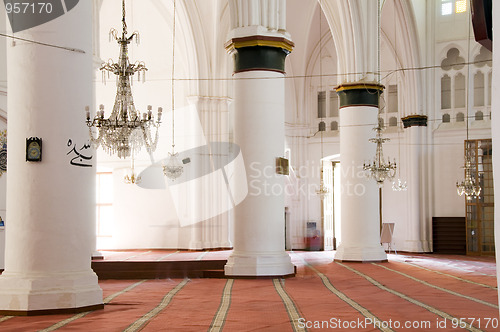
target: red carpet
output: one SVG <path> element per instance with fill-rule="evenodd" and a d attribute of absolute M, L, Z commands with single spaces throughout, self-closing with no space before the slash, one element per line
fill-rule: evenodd
<path fill-rule="evenodd" d="M 273 332 L 292 331 L 440 331 L 499 331 L 500 327 L 494 258 L 432 255 L 389 255 L 389 262 L 377 264 L 334 263 L 332 252 L 291 252 L 292 261 L 298 266 L 296 278 L 250 280 L 242 279 L 106 280 L 100 281 L 106 304 L 104 310 L 72 315 L 28 317 L 0 317 L 0 331 L 156 331 L 269 331 Z M 231 251 L 211 252 L 147 251 L 105 252 L 106 259 L 116 260 L 199 260 L 225 259 Z"/>

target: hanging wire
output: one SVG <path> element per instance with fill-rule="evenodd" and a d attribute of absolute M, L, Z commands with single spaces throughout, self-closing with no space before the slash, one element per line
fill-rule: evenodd
<path fill-rule="evenodd" d="M 467 93 L 465 94 L 466 102 L 466 134 L 467 142 L 469 139 L 469 129 L 468 131 L 469 125 L 469 95 L 470 73 L 470 65 L 467 65 L 467 84 L 466 89 Z M 468 29 L 467 50 L 467 63 L 469 63 L 470 59 L 470 45 L 471 30 L 471 26 L 470 19 L 471 21 L 470 11 L 471 13 L 470 8 L 469 11 Z"/>
<path fill-rule="evenodd" d="M 322 11 L 321 0 L 319 2 L 319 59 L 320 81 L 320 93 L 323 94 L 323 78 L 322 73 L 323 75 L 322 64 Z M 324 153 L 323 148 L 323 137 L 324 131 L 320 129 L 320 133 L 321 157 L 321 166 L 323 162 Z M 324 96 L 325 100 L 323 104 L 325 108 L 325 112 L 326 114 L 326 90 Z M 320 110 L 321 114 L 321 122 L 324 122 L 323 115 L 327 115 L 323 114 L 323 110 Z"/>
<path fill-rule="evenodd" d="M 172 68 L 171 85 L 172 89 L 171 93 L 172 107 L 172 153 L 169 153 L 170 155 L 169 159 L 166 164 L 163 165 L 163 174 L 172 180 L 174 180 L 181 176 L 183 172 L 183 164 L 178 158 L 178 153 L 175 153 L 175 82 L 174 78 L 175 70 L 175 49 L 176 27 L 176 0 L 173 0 L 173 20 L 172 43 Z"/>
<path fill-rule="evenodd" d="M 174 78 L 175 66 L 175 49 L 176 27 L 176 0 L 173 0 L 173 22 L 172 45 L 172 73 L 171 86 L 172 92 L 171 90 L 172 110 L 172 154 L 174 154 L 175 146 L 175 110 L 174 112 L 175 106 L 175 88 L 174 86 L 175 82 Z"/>
<path fill-rule="evenodd" d="M 322 67 L 322 13 L 321 0 L 319 2 L 319 58 L 319 66 L 320 76 L 319 74 L 320 82 L 320 94 L 323 95 L 323 79 L 322 72 L 323 74 Z M 320 130 L 320 135 L 321 157 L 321 165 L 323 162 L 324 153 L 323 148 L 323 130 Z M 321 109 L 320 112 L 321 117 L 320 118 L 322 123 L 324 122 L 324 118 L 323 115 L 327 115 L 323 113 L 323 109 Z M 325 112 L 326 114 L 326 90 L 325 92 L 325 100 L 322 106 L 324 106 L 325 108 Z M 323 128 L 318 128 L 321 129 Z"/>
<path fill-rule="evenodd" d="M 466 140 L 464 146 L 464 163 L 465 179 L 459 183 L 458 180 L 456 184 L 458 196 L 466 195 L 467 201 L 477 197 L 480 195 L 482 187 L 477 182 L 473 174 L 472 173 L 475 169 L 477 161 L 470 158 L 473 157 L 469 151 L 469 102 L 470 100 L 469 95 L 470 91 L 469 87 L 470 81 L 470 65 L 467 66 L 466 91 L 465 95 L 466 109 Z M 467 53 L 467 62 L 470 62 L 470 50 L 471 28 L 471 10 L 469 7 L 468 24 Z"/>
<path fill-rule="evenodd" d="M 399 165 L 398 170 L 398 177 L 397 181 L 394 181 L 392 187 L 393 191 L 407 191 L 407 181 L 403 181 L 401 178 L 401 146 L 400 127 L 399 123 L 397 127 L 398 139 L 398 159 Z M 396 24 L 397 23 L 398 15 L 394 14 L 394 53 L 396 65 L 396 71 L 395 75 L 396 87 L 398 87 L 399 79 L 398 71 L 399 67 L 399 63 L 397 43 L 398 39 Z M 392 10 L 396 11 L 396 0 L 393 0 L 393 5 L 394 9 Z M 399 115 L 399 109 L 398 111 L 398 117 Z"/>
<path fill-rule="evenodd" d="M 321 157 L 320 161 L 321 173 L 320 186 L 316 193 L 323 199 L 329 193 L 329 189 L 324 185 L 323 174 L 323 158 L 324 154 L 323 145 L 323 139 L 324 129 L 320 127 L 320 141 Z M 323 79 L 322 72 L 323 74 L 322 67 L 322 11 L 321 0 L 319 0 L 319 66 L 320 76 L 319 74 L 320 82 L 320 94 L 323 95 Z M 325 108 L 325 114 L 323 114 L 323 109 L 320 109 L 320 117 L 321 121 L 320 126 L 322 125 L 325 126 L 326 131 L 326 124 L 324 124 L 324 119 L 323 115 L 326 115 L 326 90 L 324 93 L 325 100 L 323 104 Z"/>

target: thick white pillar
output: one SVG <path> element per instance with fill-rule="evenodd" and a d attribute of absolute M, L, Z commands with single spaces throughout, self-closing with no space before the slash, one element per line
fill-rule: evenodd
<path fill-rule="evenodd" d="M 226 275 L 251 276 L 272 275 L 287 275 L 295 273 L 289 256 L 285 251 L 284 196 L 284 180 L 282 175 L 276 174 L 276 158 L 284 155 L 284 79 L 282 73 L 267 71 L 248 71 L 235 74 L 235 143 L 239 145 L 243 154 L 249 189 L 246 199 L 235 208 L 235 225 L 234 250 L 225 268 Z"/>
<path fill-rule="evenodd" d="M 226 275 L 237 276 L 281 276 L 294 274 L 294 266 L 285 250 L 284 177 L 276 173 L 276 158 L 284 156 L 285 126 L 285 81 L 284 77 L 285 59 L 292 49 L 293 44 L 285 31 L 285 1 L 272 0 L 261 2 L 247 0 L 239 1 L 229 1 L 231 8 L 233 29 L 226 49 L 234 55 L 234 78 L 235 142 L 241 149 L 245 165 L 248 187 L 248 195 L 234 210 L 234 250 L 225 268 Z"/>
<path fill-rule="evenodd" d="M 428 244 L 424 235 L 425 220 L 426 216 L 423 212 L 422 206 L 424 202 L 422 194 L 422 185 L 424 180 L 422 162 L 422 141 L 425 136 L 425 131 L 427 124 L 427 116 L 421 115 L 410 115 L 402 119 L 406 131 L 408 136 L 409 163 L 408 194 L 409 199 L 408 204 L 407 218 L 408 222 L 407 227 L 407 235 L 403 250 L 410 252 L 418 252 L 420 253 L 428 251 Z"/>
<path fill-rule="evenodd" d="M 342 261 L 370 262 L 387 260 L 387 256 L 380 243 L 380 233 L 378 187 L 375 181 L 366 179 L 363 174 L 362 167 L 363 163 L 375 157 L 376 145 L 368 140 L 376 135 L 372 129 L 378 124 L 378 108 L 379 96 L 383 87 L 376 84 L 345 84 L 336 88 L 340 98 L 340 163 L 342 168 L 341 215 L 341 242 L 335 255 L 335 260 Z"/>
<path fill-rule="evenodd" d="M 18 41 L 8 43 L 8 106 L 9 112 L 8 131 L 9 153 L 8 164 L 6 248 L 5 271 L 0 277 L 0 314 L 14 314 L 27 315 L 44 313 L 72 312 L 103 308 L 102 292 L 98 284 L 96 274 L 90 269 L 91 255 L 95 248 L 92 240 L 95 235 L 95 169 L 92 165 L 95 153 L 88 145 L 88 131 L 84 121 L 85 105 L 92 105 L 92 1 L 79 1 L 77 5 L 66 13 L 44 24 L 19 32 L 16 36 L 53 45 L 81 50 L 71 50 Z M 38 162 L 26 162 L 26 138 L 37 137 L 42 139 L 42 160 Z"/>

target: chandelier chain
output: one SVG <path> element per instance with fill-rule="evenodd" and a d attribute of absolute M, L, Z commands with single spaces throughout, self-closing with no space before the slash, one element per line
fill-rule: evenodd
<path fill-rule="evenodd" d="M 126 35 L 127 33 L 126 14 L 125 1 L 125 0 L 122 0 L 122 25 L 124 34 Z"/>

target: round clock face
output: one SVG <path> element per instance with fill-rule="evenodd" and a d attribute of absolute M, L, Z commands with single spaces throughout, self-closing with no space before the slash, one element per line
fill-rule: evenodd
<path fill-rule="evenodd" d="M 39 159 L 40 155 L 40 149 L 39 144 L 35 142 L 31 142 L 28 147 L 28 150 L 29 158 L 34 160 Z"/>
<path fill-rule="evenodd" d="M 7 167 L 7 150 L 5 149 L 0 149 L 0 173 L 3 172 L 5 172 Z"/>

